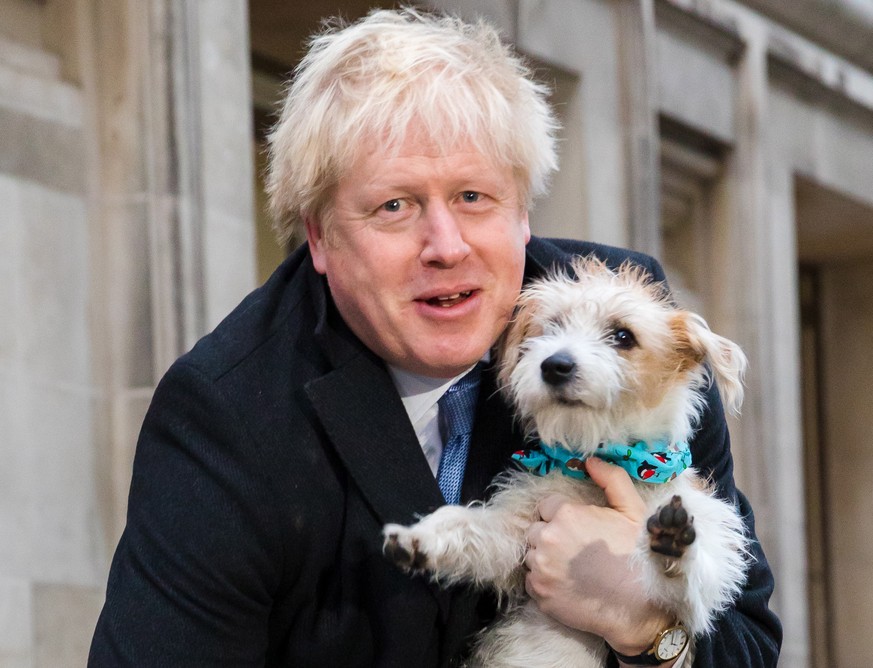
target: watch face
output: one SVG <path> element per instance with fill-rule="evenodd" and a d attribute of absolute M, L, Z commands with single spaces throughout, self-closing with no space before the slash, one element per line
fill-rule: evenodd
<path fill-rule="evenodd" d="M 682 651 L 687 643 L 688 639 L 686 631 L 680 627 L 674 627 L 664 632 L 658 642 L 656 649 L 656 657 L 662 661 L 670 660 L 678 656 Z"/>

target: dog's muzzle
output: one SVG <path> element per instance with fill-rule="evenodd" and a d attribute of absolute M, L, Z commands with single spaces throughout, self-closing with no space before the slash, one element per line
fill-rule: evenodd
<path fill-rule="evenodd" d="M 544 359 L 540 366 L 542 378 L 545 383 L 552 386 L 557 387 L 564 385 L 573 379 L 577 366 L 575 360 L 571 354 L 565 351 L 560 351 Z"/>

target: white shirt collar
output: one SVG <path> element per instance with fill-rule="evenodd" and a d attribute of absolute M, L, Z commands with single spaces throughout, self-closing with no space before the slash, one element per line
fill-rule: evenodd
<path fill-rule="evenodd" d="M 438 401 L 449 388 L 472 369 L 474 365 L 452 378 L 448 379 L 430 377 L 406 371 L 388 364 L 389 373 L 399 394 L 418 440 L 432 471 L 436 475 L 444 444 L 438 428 Z M 490 351 L 481 359 L 487 362 L 490 358 Z"/>
<path fill-rule="evenodd" d="M 414 425 L 430 407 L 436 404 L 449 387 L 469 371 L 469 369 L 451 379 L 434 378 L 406 371 L 393 366 L 389 366 L 389 371 L 403 403 L 411 423 Z"/>
<path fill-rule="evenodd" d="M 413 373 L 399 368 L 392 365 L 388 365 L 389 372 L 403 403 L 407 413 L 413 425 L 418 421 L 429 408 L 436 404 L 448 388 L 469 372 L 475 365 L 475 363 L 461 373 L 450 379 L 436 378 Z M 480 361 L 487 363 L 490 359 L 490 351 L 487 351 Z"/>

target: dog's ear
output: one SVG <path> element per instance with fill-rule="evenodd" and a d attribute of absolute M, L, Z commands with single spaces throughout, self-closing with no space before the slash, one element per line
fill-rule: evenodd
<path fill-rule="evenodd" d="M 499 365 L 498 382 L 501 389 L 508 391 L 511 373 L 518 363 L 522 354 L 522 343 L 527 339 L 542 333 L 541 329 L 536 325 L 537 300 L 533 292 L 527 291 L 522 293 L 516 305 L 513 317 L 497 342 L 496 347 Z"/>
<path fill-rule="evenodd" d="M 711 331 L 705 320 L 697 314 L 681 311 L 676 313 L 671 324 L 676 349 L 681 358 L 679 371 L 684 371 L 705 362 L 709 365 L 714 380 L 718 387 L 727 410 L 737 413 L 742 403 L 744 394 L 743 379 L 748 363 L 745 355 L 737 344 Z"/>

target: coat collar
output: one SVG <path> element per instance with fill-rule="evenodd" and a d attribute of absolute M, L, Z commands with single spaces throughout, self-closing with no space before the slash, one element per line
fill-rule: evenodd
<path fill-rule="evenodd" d="M 306 384 L 305 391 L 329 438 L 346 468 L 382 523 L 411 523 L 418 515 L 425 514 L 443 504 L 442 496 L 390 377 L 380 359 L 363 351 L 329 373 Z"/>

